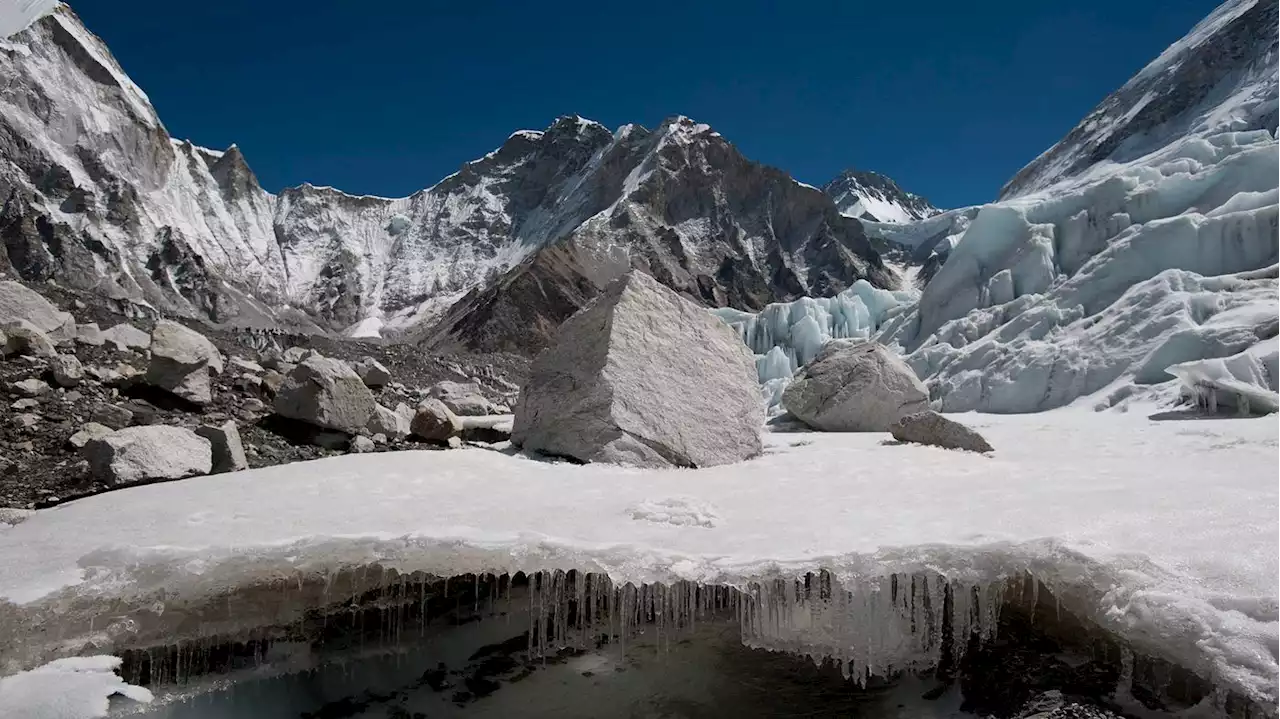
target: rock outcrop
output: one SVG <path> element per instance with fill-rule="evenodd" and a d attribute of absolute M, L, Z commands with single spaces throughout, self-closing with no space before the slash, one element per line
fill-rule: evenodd
<path fill-rule="evenodd" d="M 346 362 L 312 353 L 292 370 L 275 396 L 273 406 L 275 413 L 288 418 L 303 421 L 315 426 L 355 434 L 366 428 L 377 404 L 372 394 L 359 375 Z"/>
<path fill-rule="evenodd" d="M 133 484 L 145 481 L 178 479 L 210 473 L 212 466 L 212 456 L 210 442 L 189 429 L 162 425 L 125 428 L 88 442 L 82 450 L 94 478 L 113 486 Z"/>
<path fill-rule="evenodd" d="M 700 306 L 677 295 L 644 273 L 634 271 L 614 282 L 590 304 L 563 324 L 552 346 L 537 357 L 516 406 L 511 442 L 528 450 L 588 462 L 611 462 L 651 467 L 702 467 L 741 461 L 760 454 L 764 412 L 753 357 L 732 330 Z"/>
<path fill-rule="evenodd" d="M 802 368 L 784 392 L 782 402 L 784 408 L 803 423 L 816 430 L 841 432 L 886 431 L 901 417 L 928 409 L 928 390 L 903 361 L 884 346 L 874 342 L 833 341 L 827 344 L 809 364 Z"/>
<path fill-rule="evenodd" d="M 982 453 L 993 451 L 992 447 L 980 434 L 960 423 L 949 419 L 933 411 L 924 411 L 904 416 L 890 426 L 890 432 L 895 439 L 900 441 Z"/>

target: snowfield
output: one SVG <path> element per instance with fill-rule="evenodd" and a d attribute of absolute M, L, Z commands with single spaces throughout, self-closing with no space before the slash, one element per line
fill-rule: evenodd
<path fill-rule="evenodd" d="M 1029 570 L 1062 598 L 1064 607 L 1128 639 L 1134 647 L 1192 669 L 1265 704 L 1277 700 L 1277 423 L 1271 419 L 1156 421 L 1141 415 L 1063 410 L 1031 416 L 964 416 L 998 448 L 992 456 L 892 444 L 884 434 L 770 434 L 765 455 L 747 463 L 703 470 L 658 471 L 548 463 L 483 449 L 357 455 L 122 490 L 55 507 L 0 532 L 0 634 L 20 637 L 0 653 L 0 663 L 10 672 L 87 648 L 67 612 L 44 620 L 49 607 L 92 615 L 110 604 L 113 622 L 143 619 L 179 599 L 213 595 L 254 582 L 316 575 L 379 561 L 406 572 L 420 570 L 443 575 L 561 568 L 605 572 L 616 582 L 739 582 L 826 568 L 851 584 L 892 573 L 931 570 L 979 584 Z M 92 648 L 107 653 L 112 647 L 100 624 Z"/>

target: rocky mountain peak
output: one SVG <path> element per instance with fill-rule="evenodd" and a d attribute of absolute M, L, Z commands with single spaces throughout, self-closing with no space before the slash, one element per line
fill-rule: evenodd
<path fill-rule="evenodd" d="M 922 196 L 905 191 L 892 179 L 880 173 L 854 169 L 847 169 L 823 187 L 823 192 L 830 196 L 842 213 L 851 217 L 875 222 L 896 223 L 912 222 L 936 215 L 941 211 Z"/>

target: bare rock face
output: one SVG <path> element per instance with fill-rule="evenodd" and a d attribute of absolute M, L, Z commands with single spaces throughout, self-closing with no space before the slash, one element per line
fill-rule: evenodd
<path fill-rule="evenodd" d="M 650 467 L 703 467 L 741 461 L 760 454 L 764 412 L 753 357 L 731 329 L 701 307 L 671 291 L 644 273 L 633 271 L 611 284 L 590 304 L 563 324 L 550 347 L 536 358 L 515 410 L 512 443 L 530 450 L 587 462 L 610 462 Z"/>
<path fill-rule="evenodd" d="M 411 434 L 422 439 L 434 442 L 447 442 L 458 435 L 462 430 L 462 424 L 458 417 L 438 399 L 430 398 L 421 403 L 416 410 L 410 429 Z"/>
<path fill-rule="evenodd" d="M 275 412 L 287 418 L 300 420 L 321 428 L 334 429 L 353 434 L 366 427 L 377 405 L 373 395 L 357 373 L 344 362 L 313 353 L 292 370 L 275 396 L 273 406 Z"/>
<path fill-rule="evenodd" d="M 219 473 L 241 471 L 249 467 L 238 428 L 234 421 L 229 420 L 221 425 L 205 425 L 196 429 L 196 434 L 204 438 L 210 442 L 212 454 L 212 473 Z"/>
<path fill-rule="evenodd" d="M 212 399 L 210 373 L 220 374 L 223 368 L 222 360 L 218 351 L 209 340 L 199 333 L 175 322 L 161 319 L 151 335 L 151 358 L 146 377 L 147 383 L 165 390 L 187 401 L 200 405 L 209 403 Z"/>
<path fill-rule="evenodd" d="M 89 462 L 93 477 L 110 485 L 125 485 L 155 480 L 184 478 L 209 473 L 212 467 L 212 455 L 209 441 L 184 428 L 161 425 L 151 425 L 125 428 L 88 442 L 81 452 Z"/>
<path fill-rule="evenodd" d="M 982 453 L 994 450 L 980 434 L 958 422 L 948 419 L 933 411 L 925 411 L 902 417 L 890 427 L 891 436 L 900 441 L 937 446 L 942 448 L 964 450 Z"/>
<path fill-rule="evenodd" d="M 840 432 L 885 432 L 903 416 L 928 409 L 928 390 L 910 368 L 887 348 L 875 342 L 854 343 L 836 341 L 828 343 L 810 363 L 801 369 L 784 393 L 782 403 L 785 409 L 813 430 Z"/>

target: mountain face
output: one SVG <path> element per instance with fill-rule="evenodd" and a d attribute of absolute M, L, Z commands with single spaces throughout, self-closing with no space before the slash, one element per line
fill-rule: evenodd
<path fill-rule="evenodd" d="M 857 222 L 841 215 L 828 197 L 775 170 L 748 161 L 717 133 L 686 118 L 673 118 L 654 131 L 630 124 L 615 132 L 580 117 L 562 117 L 543 131 L 516 131 L 502 146 L 427 189 L 403 198 L 358 196 L 307 184 L 274 195 L 262 189 L 238 147 L 216 152 L 170 137 L 147 98 L 67 6 L 62 5 L 1 43 L 0 84 L 0 267 L 31 281 L 52 279 L 119 299 L 145 302 L 159 311 L 234 324 L 289 325 L 366 335 L 397 335 L 467 346 L 533 351 L 555 325 L 626 267 L 643 267 L 674 289 L 711 306 L 757 309 L 771 301 L 838 292 L 859 279 L 893 287 L 899 278 L 886 269 Z"/>
<path fill-rule="evenodd" d="M 925 219 L 942 212 L 922 197 L 904 190 L 891 179 L 878 173 L 849 169 L 823 187 L 823 192 L 830 196 L 842 214 L 864 220 L 883 223 L 907 223 Z"/>
<path fill-rule="evenodd" d="M 1225 131 L 1277 130 L 1275 55 L 1278 4 L 1273 0 L 1229 0 L 1102 102 L 1065 137 L 1016 174 L 999 193 L 1002 200 L 1036 192 L 1064 179 L 1079 176 L 1105 161 L 1124 163 L 1143 156 L 1183 136 Z"/>

